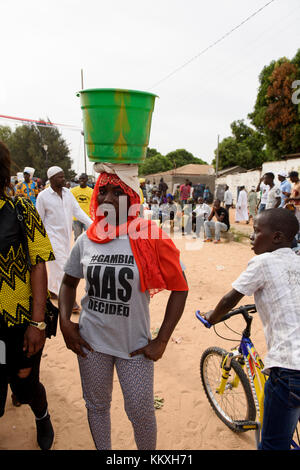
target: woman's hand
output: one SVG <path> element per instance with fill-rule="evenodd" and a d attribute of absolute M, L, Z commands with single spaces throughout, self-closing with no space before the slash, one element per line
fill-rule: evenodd
<path fill-rule="evenodd" d="M 32 356 L 42 349 L 45 343 L 46 338 L 45 334 L 45 330 L 40 330 L 34 326 L 33 325 L 29 325 L 25 332 L 24 336 L 23 351 L 27 353 L 27 357 L 31 357 Z"/>
<path fill-rule="evenodd" d="M 130 357 L 133 357 L 137 355 L 142 354 L 147 358 L 151 360 L 156 361 L 162 357 L 167 345 L 167 342 L 164 342 L 159 339 L 160 338 L 156 338 L 150 341 L 149 341 L 148 345 L 145 346 L 131 353 L 130 352 Z"/>
<path fill-rule="evenodd" d="M 85 348 L 90 351 L 94 351 L 93 350 L 90 345 L 80 336 L 79 329 L 79 325 L 70 321 L 62 322 L 60 326 L 67 348 L 73 351 L 74 353 L 83 357 L 86 357 L 86 354 L 83 352 L 82 347 L 86 347 Z"/>

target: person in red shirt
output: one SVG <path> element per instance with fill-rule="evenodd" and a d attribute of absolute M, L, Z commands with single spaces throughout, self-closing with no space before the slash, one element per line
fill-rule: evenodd
<path fill-rule="evenodd" d="M 189 180 L 186 180 L 185 184 L 182 184 L 179 189 L 180 195 L 180 202 L 182 209 L 190 197 L 191 189 L 191 187 L 189 183 Z"/>

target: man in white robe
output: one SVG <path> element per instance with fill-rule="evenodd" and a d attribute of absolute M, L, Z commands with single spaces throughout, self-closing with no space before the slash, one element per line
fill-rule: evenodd
<path fill-rule="evenodd" d="M 245 221 L 249 224 L 248 206 L 248 202 L 247 193 L 244 186 L 242 186 L 239 193 L 238 200 L 236 206 L 235 222 Z"/>
<path fill-rule="evenodd" d="M 70 252 L 71 246 L 72 224 L 73 216 L 88 227 L 93 222 L 80 207 L 75 198 L 69 190 L 64 187 L 65 179 L 63 170 L 60 167 L 56 166 L 48 169 L 47 176 L 50 182 L 50 186 L 44 190 L 38 195 L 36 207 L 43 222 L 53 248 L 55 256 L 55 261 L 48 262 L 48 288 L 52 298 L 57 298 L 64 273 L 63 269 L 64 265 L 68 258 Z"/>

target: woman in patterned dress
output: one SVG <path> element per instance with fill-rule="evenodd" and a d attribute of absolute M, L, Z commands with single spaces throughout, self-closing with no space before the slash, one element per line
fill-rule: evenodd
<path fill-rule="evenodd" d="M 41 449 L 47 450 L 51 447 L 54 435 L 49 413 L 45 388 L 39 379 L 40 362 L 45 341 L 45 325 L 44 320 L 47 295 L 47 276 L 45 262 L 54 258 L 51 245 L 41 220 L 33 204 L 28 200 L 21 197 L 14 199 L 8 196 L 6 188 L 10 185 L 10 154 L 8 148 L 0 141 L 0 296 L 0 416 L 4 415 L 7 393 L 9 384 L 15 398 L 15 403 L 22 404 L 29 404 L 35 416 L 38 443 Z M 22 213 L 31 265 L 33 266 L 29 268 L 23 243 L 23 233 L 17 218 L 16 207 Z"/>

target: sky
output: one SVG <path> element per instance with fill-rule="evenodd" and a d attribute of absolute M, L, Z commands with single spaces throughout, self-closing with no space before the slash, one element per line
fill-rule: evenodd
<path fill-rule="evenodd" d="M 283 56 L 293 58 L 300 46 L 300 0 L 276 0 L 231 33 L 227 34 L 251 15 L 266 4 L 268 0 L 88 0 L 1 0 L 0 7 L 1 26 L 0 31 L 1 56 L 0 91 L 0 114 L 31 119 L 43 119 L 77 127 L 73 131 L 63 127 L 59 128 L 69 146 L 74 170 L 80 174 L 84 169 L 84 145 L 81 133 L 82 119 L 79 98 L 75 95 L 81 88 L 81 70 L 83 70 L 84 88 L 121 88 L 148 91 L 158 95 L 153 114 L 149 146 L 164 155 L 173 150 L 184 148 L 209 163 L 213 160 L 218 138 L 221 140 L 231 134 L 230 124 L 235 120 L 244 119 L 248 124 L 247 115 L 253 109 L 259 84 L 259 74 L 265 65 Z M 0 125 L 14 125 L 1 118 Z M 88 162 L 88 173 L 93 166 Z"/>

